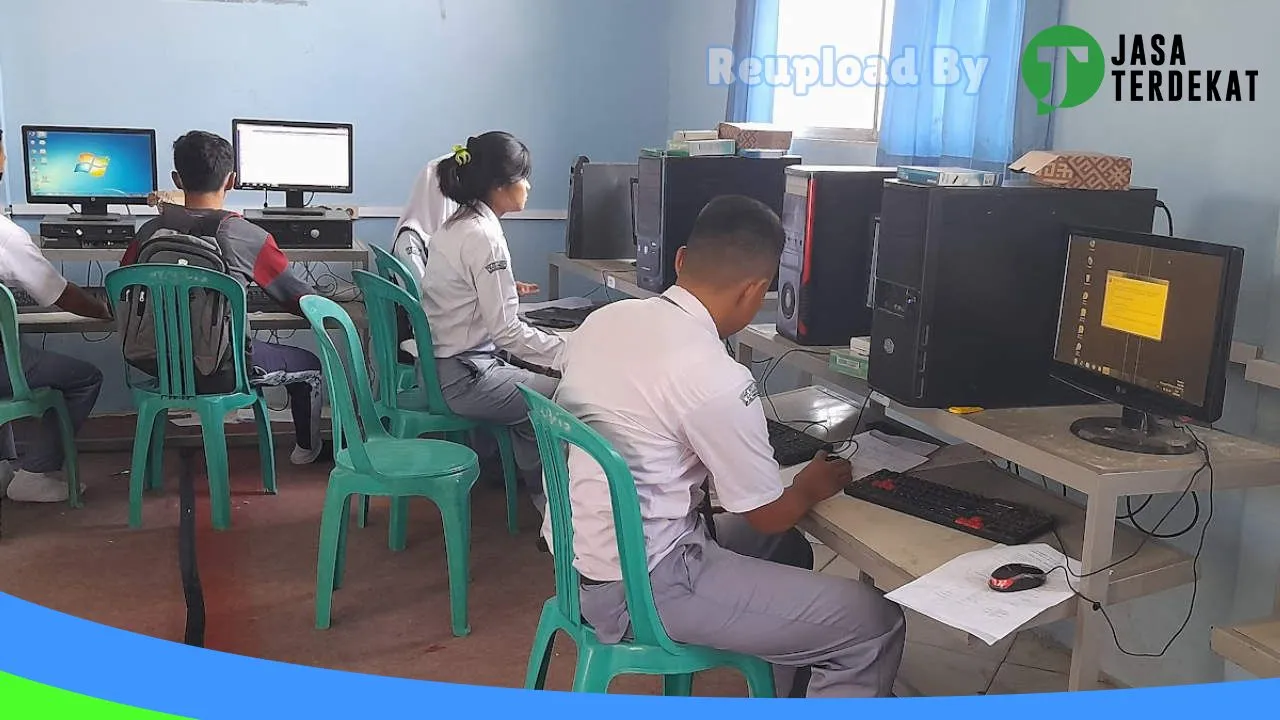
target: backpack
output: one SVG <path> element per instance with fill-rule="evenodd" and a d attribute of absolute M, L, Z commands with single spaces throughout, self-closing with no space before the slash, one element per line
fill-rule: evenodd
<path fill-rule="evenodd" d="M 216 291 L 197 289 L 192 292 L 191 309 L 192 353 L 197 374 L 209 377 L 224 369 L 230 360 L 231 342 L 230 303 Z M 201 233 L 198 227 L 185 230 L 160 228 L 140 244 L 135 263 L 189 265 L 228 274 L 228 266 L 215 238 Z M 130 365 L 152 376 L 158 376 L 157 354 L 153 307 L 148 303 L 147 290 L 141 286 L 129 288 L 123 299 L 121 315 L 118 319 L 125 361 Z"/>

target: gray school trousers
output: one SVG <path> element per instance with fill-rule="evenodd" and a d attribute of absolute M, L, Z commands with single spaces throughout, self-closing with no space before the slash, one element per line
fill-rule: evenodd
<path fill-rule="evenodd" d="M 527 406 L 516 384 L 523 384 L 549 398 L 553 396 L 558 385 L 557 379 L 511 365 L 491 355 L 470 355 L 436 359 L 437 371 L 443 396 L 450 409 L 462 417 L 503 424 L 511 426 L 513 450 L 520 476 L 532 494 L 542 495 L 542 470 L 536 438 L 528 417 Z"/>
<path fill-rule="evenodd" d="M 902 610 L 870 585 L 836 576 L 820 574 L 785 562 L 799 542 L 809 545 L 797 530 L 776 537 L 759 534 L 740 516 L 723 514 L 715 516 L 717 540 L 712 541 L 702 523 L 650 572 L 656 609 L 668 634 L 674 641 L 758 656 L 774 664 L 778 695 L 786 697 L 798 668 L 810 670 L 806 697 L 890 697 L 904 648 L 906 626 Z M 616 642 L 628 632 L 629 622 L 622 583 L 584 584 L 581 591 L 582 612 L 602 642 Z"/>
<path fill-rule="evenodd" d="M 22 370 L 29 386 L 33 388 L 52 388 L 62 392 L 73 428 L 78 432 L 90 414 L 97 400 L 104 379 L 98 367 L 82 360 L 50 351 L 25 343 L 20 343 Z M 26 439 L 26 451 L 19 463 L 21 468 L 33 473 L 55 472 L 63 469 L 64 459 L 62 442 L 56 415 L 50 411 L 36 424 L 33 436 Z M 12 459 L 17 457 L 11 425 L 0 426 L 0 459 Z M 0 398 L 12 397 L 5 358 L 0 352 Z"/>

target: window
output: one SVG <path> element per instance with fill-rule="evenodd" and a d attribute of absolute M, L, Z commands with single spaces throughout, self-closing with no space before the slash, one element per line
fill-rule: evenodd
<path fill-rule="evenodd" d="M 779 0 L 776 53 L 783 57 L 809 56 L 817 58 L 829 84 L 816 84 L 802 91 L 792 87 L 777 87 L 773 94 L 773 122 L 795 128 L 796 137 L 834 140 L 877 141 L 884 98 L 883 78 L 889 73 L 885 63 L 874 60 L 888 56 L 894 0 L 841 0 L 837 2 L 813 2 L 806 0 Z"/>

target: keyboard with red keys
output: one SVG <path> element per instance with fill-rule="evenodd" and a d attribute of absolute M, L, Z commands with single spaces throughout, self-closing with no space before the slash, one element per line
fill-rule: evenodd
<path fill-rule="evenodd" d="M 1024 544 L 1054 529 L 1055 518 L 1034 508 L 955 489 L 910 475 L 884 470 L 854 482 L 844 491 L 849 496 L 1001 544 L 1012 545 Z"/>

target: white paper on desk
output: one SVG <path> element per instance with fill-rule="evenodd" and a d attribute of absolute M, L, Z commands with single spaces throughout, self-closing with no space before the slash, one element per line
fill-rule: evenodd
<path fill-rule="evenodd" d="M 836 454 L 851 461 L 853 480 L 861 479 L 881 470 L 890 470 L 896 472 L 906 472 L 926 462 L 928 455 L 937 450 L 939 446 L 907 438 L 903 438 L 875 431 L 869 431 L 858 435 Z M 790 486 L 797 474 L 807 466 L 808 462 L 780 469 L 784 485 Z"/>
<path fill-rule="evenodd" d="M 591 306 L 593 303 L 590 299 L 582 297 L 571 297 L 548 301 L 533 303 L 520 303 L 518 311 L 521 314 L 548 308 L 575 309 L 587 307 Z"/>
<path fill-rule="evenodd" d="M 1079 575 L 1080 565 L 1046 543 L 1028 545 L 1000 546 L 961 555 L 930 573 L 886 595 L 887 599 L 942 623 L 969 633 L 990 645 L 994 645 L 1043 612 L 1073 597 L 1063 566 L 1068 565 L 1073 573 Z M 1039 588 L 1003 594 L 989 588 L 988 581 L 993 570 L 1008 563 L 1023 563 L 1038 567 L 1048 572 L 1047 582 Z"/>

